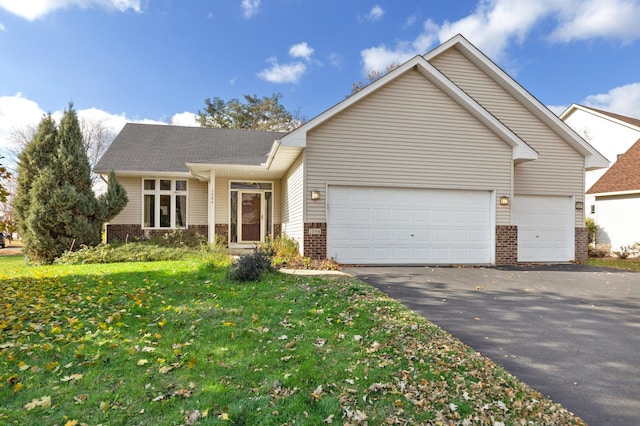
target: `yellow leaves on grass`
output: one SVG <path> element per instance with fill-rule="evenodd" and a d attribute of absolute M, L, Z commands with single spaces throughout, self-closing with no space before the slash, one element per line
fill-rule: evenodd
<path fill-rule="evenodd" d="M 51 397 L 49 396 L 44 396 L 36 400 L 35 398 L 29 403 L 25 404 L 23 408 L 27 410 L 32 410 L 36 408 L 47 408 L 51 406 Z"/>

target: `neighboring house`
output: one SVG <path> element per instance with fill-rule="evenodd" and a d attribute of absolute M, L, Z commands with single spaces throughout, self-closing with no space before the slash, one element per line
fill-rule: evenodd
<path fill-rule="evenodd" d="M 462 36 L 456 36 L 426 55 L 414 57 L 380 79 L 288 134 L 232 130 L 127 124 L 96 166 L 96 171 L 105 175 L 112 169 L 129 193 L 129 205 L 107 225 L 107 239 L 141 237 L 183 226 L 209 234 L 210 241 L 222 234 L 230 247 L 248 247 L 270 235 L 285 233 L 299 242 L 302 255 L 314 258 L 332 258 L 345 264 L 512 264 L 518 262 L 563 262 L 587 257 L 587 237 L 583 212 L 576 203 L 584 201 L 584 171 L 608 166 L 607 160 Z"/>
<path fill-rule="evenodd" d="M 640 119 L 637 119 L 582 105 L 572 104 L 559 117 L 608 160 L 611 167 L 621 155 L 625 153 L 640 137 Z M 587 171 L 585 177 L 585 193 L 607 172 L 608 167 L 595 170 Z M 596 210 L 595 195 L 587 194 L 585 198 L 586 215 L 595 220 Z"/>
<path fill-rule="evenodd" d="M 633 168 L 634 155 L 625 154 L 640 138 L 640 120 L 598 109 L 574 104 L 561 114 L 560 118 L 610 161 L 610 167 L 586 172 L 585 181 L 585 207 L 587 215 L 593 219 L 599 228 L 596 237 L 596 245 L 608 245 L 615 250 L 624 245 L 629 245 L 640 240 L 640 232 L 631 230 L 638 228 L 638 203 L 637 199 L 638 188 L 633 187 L 640 169 L 637 165 Z M 622 166 L 609 173 L 623 157 L 627 157 L 627 166 Z M 599 181 L 607 176 L 604 182 Z"/>
<path fill-rule="evenodd" d="M 632 147 L 627 150 L 587 192 L 587 195 L 595 196 L 595 221 L 598 226 L 596 237 L 596 244 L 608 244 L 613 251 L 640 242 L 640 139 L 638 139 Z"/>

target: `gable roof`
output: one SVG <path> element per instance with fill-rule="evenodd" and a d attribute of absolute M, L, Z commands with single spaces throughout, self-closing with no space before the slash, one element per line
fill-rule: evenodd
<path fill-rule="evenodd" d="M 186 163 L 205 163 L 209 164 L 259 166 L 266 163 L 275 140 L 286 134 L 285 132 L 276 132 L 162 125 L 127 123 L 93 169 L 98 173 L 108 173 L 113 170 L 121 174 L 128 172 L 138 172 L 190 173 Z"/>
<path fill-rule="evenodd" d="M 610 120 L 622 125 L 633 128 L 640 132 L 640 119 L 633 118 L 603 110 L 587 106 L 576 104 L 571 104 L 560 116 L 561 120 L 564 120 L 575 111 L 580 110 L 602 118 Z"/>
<path fill-rule="evenodd" d="M 538 158 L 538 153 L 524 141 L 450 80 L 422 56 L 416 56 L 402 64 L 371 84 L 291 132 L 282 138 L 280 142 L 283 146 L 290 146 L 305 147 L 307 142 L 307 134 L 311 130 L 383 86 L 388 84 L 411 69 L 416 69 L 426 78 L 434 84 L 500 137 L 503 141 L 513 147 L 513 160 L 517 162 L 534 160 Z"/>
<path fill-rule="evenodd" d="M 587 194 L 615 193 L 640 191 L 640 138 L 634 145 L 627 150 L 607 171 L 587 192 Z"/>
<path fill-rule="evenodd" d="M 469 60 L 475 64 L 486 74 L 496 82 L 534 115 L 544 123 L 570 146 L 585 157 L 585 169 L 590 170 L 608 167 L 608 160 L 553 113 L 543 104 L 463 36 L 458 34 L 423 56 L 427 61 L 454 47 Z"/>

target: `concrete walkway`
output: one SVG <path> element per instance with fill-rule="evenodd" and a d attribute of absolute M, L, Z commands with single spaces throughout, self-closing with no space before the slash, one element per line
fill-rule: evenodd
<path fill-rule="evenodd" d="M 523 381 L 575 413 L 590 425 L 640 425 L 640 273 L 607 270 L 580 265 L 557 265 L 515 268 L 379 267 L 347 268 L 343 269 L 385 292 L 490 358 Z"/>

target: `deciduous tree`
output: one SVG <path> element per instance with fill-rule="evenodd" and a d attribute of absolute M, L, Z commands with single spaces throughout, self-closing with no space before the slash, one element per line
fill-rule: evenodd
<path fill-rule="evenodd" d="M 271 131 L 289 131 L 300 125 L 302 120 L 290 113 L 280 102 L 282 94 L 275 94 L 270 97 L 260 97 L 256 95 L 244 95 L 244 102 L 237 99 L 232 99 L 227 102 L 218 97 L 205 99 L 205 109 L 197 113 L 197 120 L 201 126 L 206 127 Z"/>

